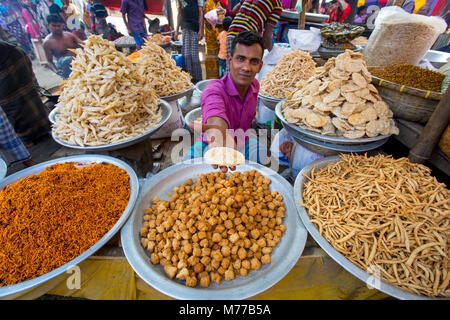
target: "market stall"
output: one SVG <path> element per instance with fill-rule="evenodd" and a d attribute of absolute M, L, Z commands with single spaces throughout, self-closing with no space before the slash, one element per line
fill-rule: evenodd
<path fill-rule="evenodd" d="M 0 182 L 0 298 L 5 299 L 34 299 L 46 294 L 93 299 L 449 299 L 448 244 L 450 217 L 450 190 L 435 178 L 429 168 L 404 158 L 395 159 L 382 150 L 384 144 L 402 134 L 401 100 L 382 90 L 388 87 L 408 97 L 422 95 L 418 110 L 430 109 L 424 118 L 414 120 L 443 132 L 444 126 L 436 121 L 434 112 L 445 110 L 448 124 L 448 95 L 443 92 L 444 77 L 424 76 L 423 84 L 440 86 L 422 88 L 401 78 L 399 83 L 386 86 L 390 74 L 401 75 L 381 68 L 393 66 L 394 61 L 375 29 L 364 51 L 339 47 L 339 51 L 319 66 L 307 51 L 293 50 L 282 56 L 261 80 L 260 99 L 269 108 L 302 153 L 318 155 L 318 160 L 293 168 L 295 152 L 289 156 L 291 176 L 283 175 L 286 166 L 271 163 L 263 165 L 230 157 L 239 153 L 210 153 L 203 158 L 179 162 L 180 141 L 172 140 L 172 133 L 178 129 L 187 133 L 186 122 L 195 122 L 202 116 L 196 108 L 187 116 L 179 102 L 204 89 L 202 84 L 196 90 L 189 77 L 161 46 L 148 40 L 138 53 L 128 57 L 117 50 L 114 44 L 95 36 L 90 37 L 83 48 L 77 50 L 69 79 L 62 86 L 56 107 L 49 117 L 52 123 L 52 137 L 60 147 L 50 160 L 8 176 Z M 352 41 L 354 28 L 327 30 Z M 237 166 L 226 174 L 213 168 L 211 164 Z M 419 62 L 403 61 L 411 71 Z M 429 48 L 423 51 L 407 57 L 422 58 Z M 448 164 L 448 155 L 441 151 L 441 162 Z M 159 170 L 152 170 L 154 160 L 159 160 Z M 384 24 L 380 29 L 387 33 L 389 27 Z M 369 63 L 369 58 L 377 60 L 376 64 Z"/>

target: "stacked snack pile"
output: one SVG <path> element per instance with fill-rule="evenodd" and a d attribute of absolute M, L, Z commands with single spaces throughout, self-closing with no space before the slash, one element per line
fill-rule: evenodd
<path fill-rule="evenodd" d="M 142 246 L 150 252 L 150 262 L 162 265 L 168 277 L 184 281 L 186 286 L 193 287 L 199 286 L 207 287 L 213 282 L 220 284 L 223 279 L 229 281 L 239 276 L 246 277 L 249 272 L 254 271 L 271 262 L 271 254 L 281 239 L 287 228 L 282 224 L 285 216 L 285 209 L 282 196 L 275 191 L 269 191 L 270 180 L 254 170 L 250 171 L 230 173 L 227 178 L 223 172 L 217 172 L 200 175 L 195 184 L 191 179 L 174 188 L 169 200 L 152 199 L 151 207 L 145 210 L 143 225 L 140 232 Z"/>
<path fill-rule="evenodd" d="M 448 244 L 450 233 L 450 191 L 430 174 L 431 170 L 423 165 L 411 163 L 407 158 L 394 159 L 389 156 L 378 155 L 373 157 L 361 155 L 341 154 L 341 160 L 330 164 L 319 170 L 313 170 L 305 183 L 302 198 L 311 222 L 317 227 L 319 232 L 335 249 L 360 268 L 377 278 L 409 292 L 432 297 L 450 297 L 449 249 Z"/>
<path fill-rule="evenodd" d="M 114 44 L 97 36 L 90 36 L 82 48 L 76 49 L 77 55 L 72 64 L 72 72 L 62 91 L 58 101 L 59 110 L 55 117 L 56 121 L 52 127 L 56 138 L 70 144 L 84 146 L 95 146 L 111 144 L 139 136 L 157 125 L 161 118 L 157 97 L 153 90 L 146 85 L 145 79 L 141 78 L 136 69 L 125 55 L 115 49 Z"/>
<path fill-rule="evenodd" d="M 372 78 L 360 53 L 355 53 L 349 49 L 335 58 L 330 58 L 323 67 L 316 68 L 313 76 L 305 81 L 300 81 L 297 85 L 297 90 L 286 94 L 286 100 L 283 105 L 283 114 L 287 121 L 304 129 L 330 136 L 343 136 L 350 139 L 356 139 L 366 137 L 375 137 L 379 135 L 398 134 L 399 132 L 392 117 L 393 114 L 389 107 L 380 97 L 377 90 L 371 83 Z"/>
<path fill-rule="evenodd" d="M 265 75 L 261 81 L 260 88 L 261 95 L 262 94 L 269 97 L 284 99 L 285 97 L 285 93 L 294 89 L 298 81 L 307 79 L 312 76 L 316 65 L 309 53 L 301 50 L 295 50 L 282 56 L 275 67 Z"/>
<path fill-rule="evenodd" d="M 153 89 L 159 97 L 165 97 L 186 91 L 193 86 L 190 74 L 177 67 L 175 62 L 166 51 L 156 44 L 147 40 L 145 44 L 139 52 L 139 57 L 135 60 L 139 73 L 147 82 L 147 86 Z"/>

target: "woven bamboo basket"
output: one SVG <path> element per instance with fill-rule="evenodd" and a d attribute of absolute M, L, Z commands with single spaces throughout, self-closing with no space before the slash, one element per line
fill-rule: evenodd
<path fill-rule="evenodd" d="M 441 93 L 423 90 L 401 85 L 376 77 L 372 75 L 372 82 L 377 89 L 381 98 L 387 103 L 394 114 L 395 117 L 419 123 L 426 123 L 429 119 L 443 95 Z"/>

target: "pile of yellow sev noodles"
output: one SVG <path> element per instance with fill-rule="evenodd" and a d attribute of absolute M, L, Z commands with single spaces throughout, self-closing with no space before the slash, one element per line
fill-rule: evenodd
<path fill-rule="evenodd" d="M 412 293 L 433 297 L 450 297 L 449 281 L 450 275 L 448 263 L 449 257 L 448 241 L 450 232 L 450 191 L 430 174 L 430 169 L 424 165 L 411 163 L 407 158 L 393 159 L 392 157 L 379 155 L 371 157 L 360 155 L 342 154 L 340 161 L 330 164 L 317 172 L 313 169 L 304 186 L 303 201 L 311 221 L 318 229 L 320 234 L 338 251 L 354 264 L 385 282 Z"/>

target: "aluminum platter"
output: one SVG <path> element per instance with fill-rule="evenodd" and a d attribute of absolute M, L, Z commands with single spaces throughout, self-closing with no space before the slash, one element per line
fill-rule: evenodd
<path fill-rule="evenodd" d="M 286 213 L 283 223 L 286 227 L 285 233 L 271 255 L 272 263 L 262 266 L 259 270 L 250 272 L 245 278 L 238 277 L 231 281 L 224 281 L 219 285 L 213 283 L 207 288 L 196 287 L 192 288 L 185 286 L 184 281 L 172 280 L 168 278 L 160 265 L 153 265 L 149 260 L 149 252 L 141 246 L 139 232 L 141 228 L 145 208 L 149 206 L 153 198 L 168 199 L 167 195 L 172 189 L 190 178 L 197 179 L 200 175 L 215 171 L 211 165 L 204 163 L 198 158 L 192 161 L 182 162 L 166 169 L 149 179 L 143 187 L 132 215 L 121 231 L 121 241 L 124 252 L 128 261 L 136 273 L 147 283 L 157 290 L 168 296 L 178 299 L 197 299 L 210 300 L 221 299 L 225 300 L 249 298 L 273 286 L 278 282 L 293 268 L 303 251 L 307 236 L 307 232 L 299 218 L 292 194 L 292 186 L 282 177 L 270 169 L 256 163 L 250 162 L 237 166 L 236 171 L 255 170 L 272 180 L 269 189 L 278 191 L 283 197 Z"/>
<path fill-rule="evenodd" d="M 357 145 L 342 145 L 324 142 L 304 135 L 297 134 L 294 138 L 295 141 L 302 145 L 309 150 L 322 155 L 326 156 L 335 155 L 339 153 L 346 153 L 351 152 L 355 153 L 371 151 L 380 147 L 387 142 L 388 138 L 365 144 Z M 287 132 L 292 135 L 291 130 L 285 127 Z"/>
<path fill-rule="evenodd" d="M 161 108 L 161 112 L 162 116 L 160 121 L 157 125 L 141 135 L 130 139 L 125 140 L 115 143 L 106 145 L 94 146 L 82 146 L 69 144 L 58 139 L 55 135 L 54 131 L 52 129 L 52 136 L 55 141 L 61 145 L 69 148 L 81 150 L 86 151 L 108 151 L 120 149 L 131 146 L 144 140 L 148 138 L 164 125 L 170 117 L 172 112 L 172 109 L 169 103 L 159 98 L 159 107 Z M 56 112 L 53 117 L 56 115 L 57 111 Z"/>
<path fill-rule="evenodd" d="M 325 252 L 347 271 L 372 287 L 386 294 L 398 299 L 413 300 L 425 300 L 432 299 L 425 296 L 420 296 L 406 291 L 386 283 L 376 278 L 370 274 L 364 271 L 346 258 L 333 247 L 325 238 L 321 236 L 318 230 L 310 220 L 309 216 L 305 208 L 298 204 L 298 202 L 304 202 L 302 197 L 304 184 L 307 179 L 302 175 L 304 174 L 309 177 L 311 172 L 312 168 L 316 168 L 316 171 L 325 167 L 329 164 L 340 160 L 340 156 L 333 156 L 317 160 L 304 167 L 296 177 L 294 185 L 294 197 L 300 218 L 308 231 L 313 238 Z"/>
<path fill-rule="evenodd" d="M 0 297 L 4 297 L 16 294 L 25 290 L 27 290 L 42 284 L 64 273 L 70 268 L 80 263 L 94 253 L 109 241 L 120 229 L 131 214 L 139 194 L 139 183 L 135 172 L 128 164 L 118 159 L 109 156 L 97 155 L 77 155 L 56 159 L 38 164 L 18 172 L 7 177 L 0 182 L 0 190 L 6 186 L 16 182 L 23 178 L 42 172 L 47 167 L 57 163 L 76 162 L 82 164 L 109 163 L 125 170 L 129 176 L 130 188 L 130 197 L 127 206 L 119 219 L 113 227 L 96 243 L 83 253 L 74 259 L 58 268 L 52 271 L 33 279 L 29 280 L 11 286 L 0 287 Z"/>
<path fill-rule="evenodd" d="M 167 102 L 169 102 L 183 98 L 185 96 L 193 95 L 192 94 L 195 88 L 194 84 L 193 86 L 188 89 L 184 91 L 173 95 L 161 97 L 159 98 Z"/>
<path fill-rule="evenodd" d="M 328 136 L 317 133 L 307 130 L 302 129 L 298 127 L 287 122 L 282 113 L 281 108 L 283 101 L 280 101 L 275 108 L 276 115 L 281 121 L 283 125 L 286 129 L 293 137 L 301 140 L 303 136 L 306 136 L 317 140 L 334 144 L 343 145 L 359 145 L 371 143 L 389 138 L 391 135 L 381 135 L 371 138 L 350 139 L 343 137 L 338 137 Z"/>
<path fill-rule="evenodd" d="M 305 21 L 307 22 L 311 22 L 322 23 L 329 18 L 329 15 L 327 15 L 312 13 L 307 12 L 305 15 Z M 294 11 L 288 10 L 282 10 L 281 17 L 281 18 L 285 18 L 293 20 L 298 20 L 299 16 L 299 14 L 295 9 Z"/>
<path fill-rule="evenodd" d="M 273 111 L 277 107 L 275 106 L 283 100 L 279 98 L 277 98 L 271 97 L 263 95 L 260 93 L 259 92 L 258 96 L 262 101 L 264 105 Z"/>

